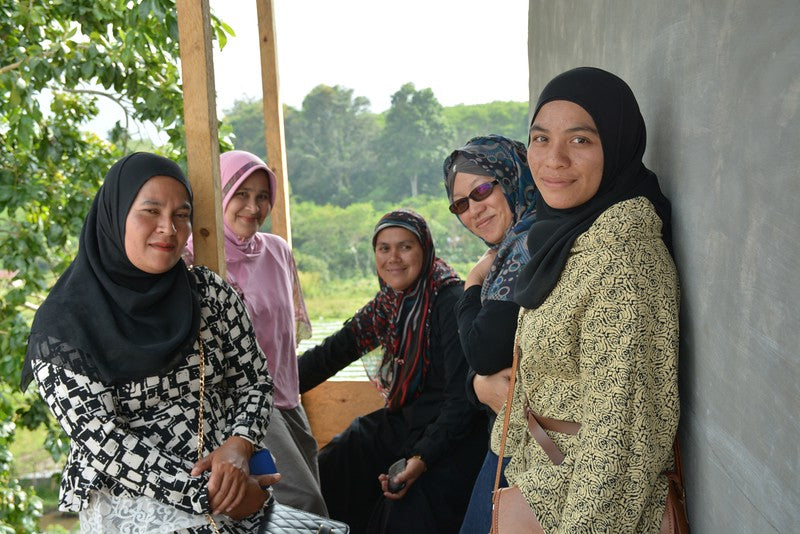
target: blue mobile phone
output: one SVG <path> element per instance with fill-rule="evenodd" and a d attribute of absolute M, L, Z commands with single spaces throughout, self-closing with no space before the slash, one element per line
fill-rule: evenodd
<path fill-rule="evenodd" d="M 250 474 L 253 475 L 272 474 L 277 472 L 277 470 L 273 457 L 268 449 L 261 449 L 252 455 L 249 462 L 249 466 Z"/>

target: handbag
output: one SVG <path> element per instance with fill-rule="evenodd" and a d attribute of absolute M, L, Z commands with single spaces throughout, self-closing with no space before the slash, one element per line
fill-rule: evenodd
<path fill-rule="evenodd" d="M 259 529 L 257 534 L 285 534 L 298 533 L 339 534 L 347 534 L 350 530 L 348 525 L 342 522 L 326 518 L 313 513 L 298 509 L 275 502 L 267 507 L 266 515 Z"/>
<path fill-rule="evenodd" d="M 515 341 L 512 367 L 500 445 L 493 497 L 491 534 L 539 533 L 543 531 L 534 513 L 517 488 L 504 499 L 503 493 L 512 489 L 499 487 L 503 459 L 518 364 L 518 336 Z M 686 512 L 679 441 L 676 435 L 673 445 L 675 469 L 663 473 L 668 482 L 668 489 L 666 503 L 659 534 L 689 534 L 688 516 Z M 554 464 L 558 465 L 563 461 L 564 455 L 546 433 L 544 429 L 576 435 L 580 427 L 578 423 L 555 420 L 537 415 L 526 407 L 526 416 L 530 434 L 543 449 Z"/>
<path fill-rule="evenodd" d="M 349 526 L 345 523 L 329 519 L 315 514 L 278 503 L 270 496 L 266 509 L 265 516 L 259 527 L 258 534 L 301 534 L 305 532 L 319 534 L 349 534 Z M 199 338 L 199 351 L 200 361 L 199 372 L 200 376 L 199 391 L 200 401 L 198 411 L 198 460 L 202 458 L 204 437 L 203 421 L 204 407 L 205 359 L 203 340 Z M 211 514 L 204 515 L 216 534 L 220 534 L 220 530 Z"/>
<path fill-rule="evenodd" d="M 673 446 L 674 452 L 674 469 L 663 474 L 667 477 L 668 485 L 668 489 L 665 510 L 660 529 L 660 534 L 689 534 L 688 516 L 686 511 L 685 492 L 683 484 L 682 469 L 682 463 L 678 438 L 676 434 Z"/>

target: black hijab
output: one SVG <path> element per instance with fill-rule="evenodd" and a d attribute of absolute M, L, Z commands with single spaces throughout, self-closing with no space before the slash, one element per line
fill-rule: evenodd
<path fill-rule="evenodd" d="M 168 272 L 153 275 L 143 272 L 132 264 L 125 253 L 125 226 L 128 213 L 140 189 L 151 177 L 161 175 L 176 178 L 186 189 L 191 203 L 191 187 L 179 166 L 169 159 L 153 154 L 139 152 L 126 156 L 112 166 L 97 193 L 82 228 L 77 256 L 58 280 L 36 313 L 31 330 L 21 381 L 22 389 L 26 388 L 32 377 L 32 360 L 41 359 L 108 384 L 120 383 L 157 374 L 174 367 L 185 357 L 199 331 L 200 311 L 193 280 L 182 259 Z"/>
<path fill-rule="evenodd" d="M 531 126 L 543 105 L 554 100 L 570 101 L 584 108 L 594 120 L 601 140 L 604 158 L 602 179 L 597 193 L 584 204 L 568 209 L 554 209 L 547 205 L 540 194 L 537 201 L 537 218 L 528 235 L 528 248 L 533 257 L 520 274 L 515 290 L 515 301 L 525 308 L 536 308 L 542 304 L 558 281 L 575 239 L 587 230 L 599 216 L 613 204 L 640 196 L 649 198 L 663 224 L 662 237 L 671 254 L 670 202 L 661 193 L 656 175 L 643 165 L 642 160 L 646 144 L 645 124 L 632 90 L 621 78 L 597 68 L 579 67 L 560 74 L 547 84 L 540 96 L 531 122 Z"/>

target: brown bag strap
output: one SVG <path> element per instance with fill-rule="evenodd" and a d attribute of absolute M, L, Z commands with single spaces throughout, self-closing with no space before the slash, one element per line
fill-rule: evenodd
<path fill-rule="evenodd" d="M 679 499 L 685 508 L 685 488 L 683 482 L 683 478 L 682 461 L 678 436 L 676 432 L 676 434 L 673 445 L 674 455 L 674 469 L 670 472 L 665 472 L 665 475 L 675 484 Z"/>
<path fill-rule="evenodd" d="M 526 407 L 526 417 L 528 424 L 528 430 L 531 435 L 545 452 L 554 465 L 560 465 L 563 461 L 565 457 L 563 453 L 545 431 L 543 427 L 537 419 L 536 415 Z"/>
<path fill-rule="evenodd" d="M 677 433 L 676 434 L 673 445 L 674 453 L 674 469 L 677 480 L 681 487 L 683 489 L 682 462 L 679 441 Z"/>
<path fill-rule="evenodd" d="M 500 444 L 499 448 L 498 461 L 495 478 L 493 494 L 498 491 L 501 474 L 509 421 L 514 391 L 519 355 L 519 326 L 521 323 L 521 309 L 516 333 L 515 334 L 513 358 L 511 370 L 511 374 L 509 383 L 503 424 Z"/>
<path fill-rule="evenodd" d="M 576 435 L 579 432 L 581 425 L 575 422 L 554 419 L 539 415 L 535 413 L 527 406 L 525 408 L 525 415 L 527 420 L 529 433 L 537 442 L 547 455 L 554 465 L 560 465 L 566 457 L 545 431 L 548 430 L 564 434 Z"/>

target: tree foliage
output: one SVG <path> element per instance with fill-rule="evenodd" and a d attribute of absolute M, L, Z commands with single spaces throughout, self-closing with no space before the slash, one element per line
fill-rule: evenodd
<path fill-rule="evenodd" d="M 492 133 L 501 135 L 527 143 L 528 133 L 527 115 L 529 111 L 527 102 L 507 102 L 498 101 L 490 103 L 477 105 L 460 105 L 444 108 L 443 113 L 446 120 L 453 128 L 456 146 L 460 146 L 473 137 Z"/>
<path fill-rule="evenodd" d="M 288 171 L 293 194 L 321 203 L 333 203 L 339 205 L 347 205 L 357 199 L 360 191 L 369 186 L 368 179 L 376 165 L 374 149 L 370 146 L 378 131 L 376 118 L 368 112 L 369 102 L 365 97 L 353 97 L 353 90 L 335 86 L 318 85 L 304 99 L 300 110 L 287 113 L 285 119 Z"/>
<path fill-rule="evenodd" d="M 380 146 L 387 173 L 393 179 L 388 181 L 389 189 L 386 193 L 390 196 L 415 196 L 420 193 L 437 194 L 442 191 L 441 178 L 441 166 L 444 156 L 453 143 L 451 129 L 444 119 L 442 106 L 436 99 L 431 89 L 416 90 L 412 83 L 406 83 L 391 97 L 391 106 L 386 115 L 386 125 L 382 133 Z M 402 183 L 408 187 L 400 188 Z"/>
<path fill-rule="evenodd" d="M 308 94 L 300 110 L 284 106 L 288 169 L 292 198 L 319 204 L 331 203 L 343 207 L 356 202 L 383 202 L 414 195 L 414 182 L 419 194 L 443 195 L 441 163 L 450 151 L 475 136 L 496 133 L 526 142 L 528 105 L 524 102 L 498 102 L 476 105 L 439 106 L 430 89 L 415 91 L 413 84 L 405 84 L 394 96 L 391 109 L 381 115 L 370 113 L 366 98 L 354 96 L 352 89 L 319 85 Z M 265 157 L 264 135 L 261 100 L 238 100 L 224 115 L 234 134 L 236 147 Z"/>
<path fill-rule="evenodd" d="M 244 150 L 257 155 L 266 161 L 266 146 L 262 100 L 258 99 L 243 98 L 235 101 L 232 107 L 225 111 L 224 121 L 233 128 L 233 142 L 237 150 Z M 289 122 L 286 115 L 285 122 Z"/>
<path fill-rule="evenodd" d="M 0 0 L 0 148 L 0 389 L 4 399 L 17 399 L 10 408 L 0 410 L 0 489 L 12 491 L 18 485 L 8 472 L 7 442 L 12 439 L 16 424 L 33 426 L 47 422 L 40 401 L 14 393 L 19 379 L 32 312 L 48 288 L 74 255 L 80 227 L 99 184 L 110 165 L 133 145 L 128 133 L 132 121 L 149 121 L 167 133 L 169 141 L 160 151 L 181 161 L 184 145 L 176 11 L 174 0 L 54 0 L 47 2 Z M 112 131 L 109 141 L 84 131 L 86 123 L 98 114 L 97 98 L 107 98 L 116 103 L 125 118 Z M 0 532 L 5 526 L 24 533 L 37 530 L 29 525 L 37 507 L 20 508 L 21 496 L 15 499 L 0 498 Z M 222 45 L 231 29 L 214 18 L 215 35 Z M 50 443 L 62 443 L 53 435 Z M 57 445 L 52 452 L 64 449 Z"/>

